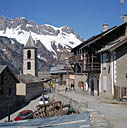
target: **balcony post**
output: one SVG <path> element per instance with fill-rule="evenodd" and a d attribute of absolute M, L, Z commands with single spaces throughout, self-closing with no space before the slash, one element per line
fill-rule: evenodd
<path fill-rule="evenodd" d="M 87 62 L 86 57 L 85 51 L 83 54 L 84 54 L 83 65 L 83 66 L 84 69 L 82 70 L 86 70 L 86 60 Z"/>
<path fill-rule="evenodd" d="M 92 54 L 92 65 L 91 66 L 93 71 L 93 52 Z"/>

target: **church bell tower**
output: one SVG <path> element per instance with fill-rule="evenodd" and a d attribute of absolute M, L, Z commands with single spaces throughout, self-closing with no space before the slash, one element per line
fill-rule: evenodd
<path fill-rule="evenodd" d="M 32 38 L 31 33 L 30 34 L 30 35 L 26 44 L 24 47 L 23 52 L 23 74 L 30 74 L 34 76 L 38 76 L 37 65 L 37 47 L 36 49 L 35 44 Z"/>

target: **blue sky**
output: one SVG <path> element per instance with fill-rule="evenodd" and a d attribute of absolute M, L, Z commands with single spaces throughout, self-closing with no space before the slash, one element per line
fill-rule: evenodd
<path fill-rule="evenodd" d="M 29 20 L 33 20 L 36 24 L 50 24 L 59 27 L 66 25 L 67 25 L 73 28 L 75 32 L 76 32 L 82 37 L 86 39 L 101 32 L 102 30 L 102 25 L 105 24 L 109 24 L 109 28 L 116 25 L 120 25 L 122 22 L 121 16 L 124 14 L 127 14 L 127 0 L 124 0 L 124 13 L 121 13 L 121 7 L 120 0 L 0 0 L 0 15 L 9 18 L 24 17 Z"/>

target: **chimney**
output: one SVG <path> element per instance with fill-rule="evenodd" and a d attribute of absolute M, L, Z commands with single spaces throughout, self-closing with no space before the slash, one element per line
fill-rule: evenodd
<path fill-rule="evenodd" d="M 127 21 L 127 15 L 123 15 L 123 23 L 126 23 Z"/>
<path fill-rule="evenodd" d="M 103 32 L 107 30 L 108 30 L 108 24 L 103 24 Z"/>

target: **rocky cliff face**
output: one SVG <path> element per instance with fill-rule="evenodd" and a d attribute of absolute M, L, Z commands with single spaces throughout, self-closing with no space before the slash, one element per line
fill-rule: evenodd
<path fill-rule="evenodd" d="M 13 39 L 6 37 L 1 37 L 0 35 L 0 64 L 8 65 L 10 67 L 13 72 L 18 73 L 22 70 L 23 54 L 23 45 L 18 42 L 14 39 Z"/>
<path fill-rule="evenodd" d="M 48 69 L 54 64 L 57 63 L 61 63 L 64 58 L 70 54 L 70 49 L 83 42 L 83 39 L 77 34 L 73 31 L 73 29 L 67 26 L 62 26 L 64 27 L 59 28 L 49 25 L 43 24 L 45 25 L 38 25 L 36 24 L 32 21 L 28 21 L 28 20 L 24 18 L 8 19 L 4 17 L 0 16 L 0 56 L 0 64 L 8 64 L 15 72 L 19 72 L 22 68 L 23 51 L 23 47 L 25 43 L 26 43 L 29 36 L 29 32 L 31 32 L 32 38 L 33 38 L 38 49 L 39 70 Z"/>

